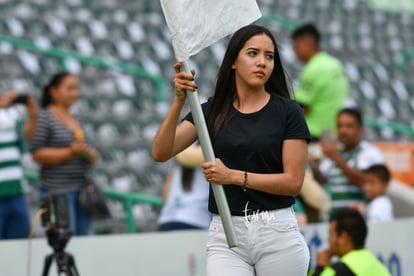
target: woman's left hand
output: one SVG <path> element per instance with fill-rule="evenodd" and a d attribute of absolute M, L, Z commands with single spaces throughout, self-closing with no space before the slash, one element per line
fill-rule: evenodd
<path fill-rule="evenodd" d="M 95 163 L 97 159 L 97 153 L 95 149 L 91 146 L 87 144 L 84 144 L 84 150 L 83 154 L 84 158 L 88 160 L 91 165 L 95 164 Z"/>
<path fill-rule="evenodd" d="M 207 181 L 211 183 L 220 184 L 231 184 L 230 169 L 224 165 L 224 163 L 218 158 L 217 157 L 215 162 L 204 162 L 202 166 L 204 170 L 204 174 Z"/>

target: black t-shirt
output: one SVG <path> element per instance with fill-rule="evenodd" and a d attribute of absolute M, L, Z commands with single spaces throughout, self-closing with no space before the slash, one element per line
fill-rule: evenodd
<path fill-rule="evenodd" d="M 309 142 L 310 136 L 301 108 L 295 101 L 272 95 L 268 103 L 259 111 L 247 114 L 241 113 L 232 107 L 226 122 L 219 131 L 214 141 L 213 148 L 216 158 L 220 158 L 225 165 L 229 168 L 255 173 L 283 173 L 282 152 L 283 141 L 287 139 L 305 139 Z M 239 185 L 223 185 L 231 214 L 237 216 L 245 216 L 245 210 L 252 212 L 279 209 L 289 207 L 294 203 L 294 198 L 290 196 L 275 195 L 251 189 L 244 191 Z M 219 212 L 210 186 L 209 209 L 213 214 Z M 210 102 L 202 103 L 202 107 L 205 117 L 209 109 Z M 194 123 L 191 112 L 184 119 Z"/>

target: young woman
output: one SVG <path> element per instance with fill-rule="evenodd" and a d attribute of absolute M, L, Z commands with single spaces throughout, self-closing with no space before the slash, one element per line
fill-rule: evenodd
<path fill-rule="evenodd" d="M 309 261 L 309 252 L 303 237 L 300 233 L 292 208 L 294 197 L 299 193 L 303 181 L 307 156 L 307 143 L 310 137 L 300 105 L 290 99 L 283 69 L 274 37 L 266 28 L 255 25 L 249 25 L 238 30 L 231 39 L 219 70 L 214 94 L 212 99 L 202 105 L 217 161 L 203 163 L 204 175 L 210 183 L 223 184 L 239 243 L 238 247 L 232 248 L 228 247 L 214 197 L 210 188 L 209 209 L 213 214 L 207 242 L 207 275 L 236 275 L 257 276 L 274 275 L 278 270 L 284 275 L 306 275 Z M 189 113 L 177 127 L 177 122 L 186 98 L 185 90 L 195 91 L 197 87 L 193 81 L 195 72 L 191 75 L 179 70 L 183 63 L 178 62 L 175 66 L 176 73 L 174 79 L 176 93 L 169 112 L 160 127 L 154 141 L 152 153 L 155 161 L 166 161 L 190 145 L 198 138 L 192 117 Z"/>
<path fill-rule="evenodd" d="M 79 191 L 86 183 L 85 176 L 90 168 L 95 162 L 97 157 L 97 153 L 84 136 L 82 127 L 79 122 L 74 116 L 70 114 L 70 108 L 79 96 L 78 78 L 74 75 L 65 72 L 54 75 L 49 83 L 44 89 L 41 105 L 43 109 L 39 113 L 38 117 L 37 128 L 31 143 L 31 150 L 34 160 L 41 165 L 41 197 L 45 197 L 46 193 L 68 192 L 70 201 L 71 224 L 73 235 L 88 235 L 91 219 L 87 213 L 79 206 L 78 201 Z"/>

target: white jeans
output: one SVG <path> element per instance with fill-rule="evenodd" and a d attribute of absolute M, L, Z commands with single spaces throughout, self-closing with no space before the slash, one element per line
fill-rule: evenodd
<path fill-rule="evenodd" d="M 292 207 L 278 210 L 260 213 L 248 216 L 233 216 L 232 219 L 238 240 L 238 246 L 233 248 L 228 247 L 220 217 L 214 214 L 209 230 L 207 242 L 207 276 L 269 276 L 274 275 L 303 276 L 307 274 L 310 256 L 308 248 L 303 236 L 299 231 L 298 225 Z"/>

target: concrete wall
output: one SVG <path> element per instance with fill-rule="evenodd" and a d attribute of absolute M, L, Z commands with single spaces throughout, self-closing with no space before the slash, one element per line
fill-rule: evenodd
<path fill-rule="evenodd" d="M 81 276 L 176 276 L 187 276 L 204 275 L 206 231 L 186 231 L 173 233 L 155 233 L 95 236 L 79 238 L 71 238 L 66 248 L 66 252 L 72 253 Z M 394 276 L 414 276 L 414 218 L 398 220 L 392 223 L 370 225 L 370 230 L 367 247 L 383 260 L 393 273 Z M 27 274 L 29 242 L 25 240 L 0 242 L 0 275 L 7 276 L 41 275 L 44 265 L 45 256 L 51 253 L 52 249 L 44 238 L 37 238 L 32 241 L 31 248 L 31 265 L 30 274 Z M 304 227 L 302 231 L 310 247 L 313 262 L 316 252 L 326 245 L 327 229 L 326 223 Z M 48 275 L 52 276 L 57 275 L 56 261 L 52 264 Z"/>

